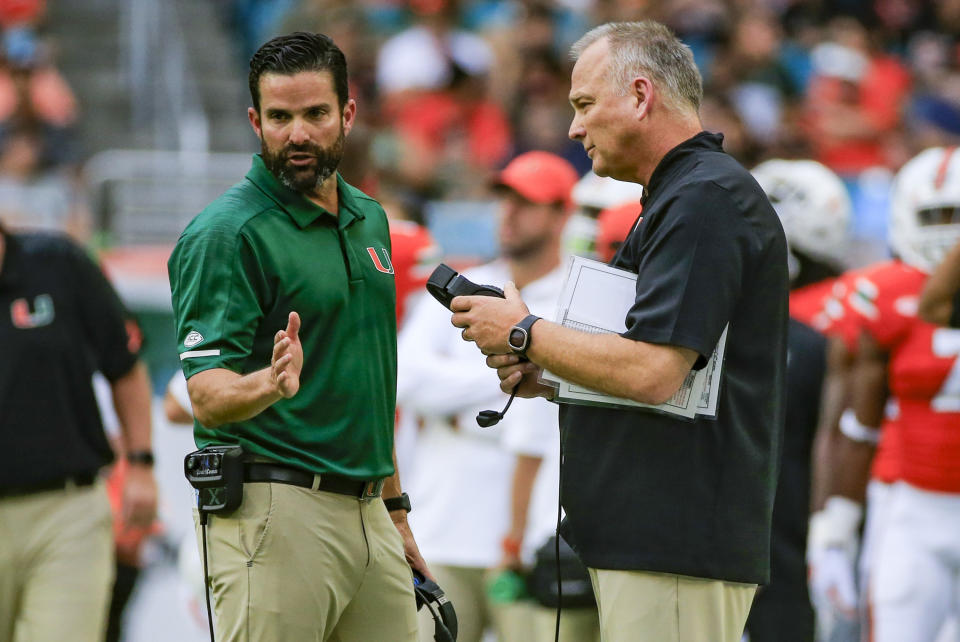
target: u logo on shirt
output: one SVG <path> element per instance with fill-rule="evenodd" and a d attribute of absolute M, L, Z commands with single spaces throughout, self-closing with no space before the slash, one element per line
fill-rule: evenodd
<path fill-rule="evenodd" d="M 366 247 L 367 251 L 376 269 L 381 272 L 387 274 L 394 274 L 394 268 L 390 260 L 389 254 L 385 248 L 381 248 L 380 251 L 383 257 L 383 262 L 381 262 L 380 257 L 374 247 Z"/>
<path fill-rule="evenodd" d="M 53 300 L 49 294 L 41 294 L 34 299 L 32 314 L 27 299 L 21 298 L 14 300 L 11 304 L 11 318 L 14 326 L 20 329 L 29 329 L 41 327 L 48 325 L 54 320 L 55 316 Z"/>

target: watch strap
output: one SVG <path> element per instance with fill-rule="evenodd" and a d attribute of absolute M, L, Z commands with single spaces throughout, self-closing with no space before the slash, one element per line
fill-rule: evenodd
<path fill-rule="evenodd" d="M 127 463 L 151 466 L 154 464 L 154 456 L 152 451 L 146 450 L 129 451 L 126 455 Z"/>
<path fill-rule="evenodd" d="M 524 344 L 521 348 L 516 346 L 509 340 L 508 344 L 515 354 L 525 357 L 531 342 L 531 329 L 533 324 L 542 318 L 533 314 L 529 314 L 512 327 L 510 332 L 511 336 L 515 330 L 521 330 L 524 335 Z"/>
<path fill-rule="evenodd" d="M 401 493 L 401 495 L 395 497 L 385 498 L 383 500 L 384 504 L 389 512 L 402 509 L 409 513 L 412 509 L 411 503 L 407 493 Z"/>

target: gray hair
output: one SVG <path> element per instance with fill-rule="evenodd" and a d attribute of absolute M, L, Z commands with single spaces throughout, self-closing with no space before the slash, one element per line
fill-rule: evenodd
<path fill-rule="evenodd" d="M 606 37 L 610 50 L 610 63 L 606 73 L 621 96 L 628 91 L 627 85 L 638 73 L 648 75 L 667 95 L 667 101 L 675 108 L 689 107 L 698 112 L 703 94 L 702 80 L 689 47 L 681 42 L 667 26 L 652 20 L 633 22 L 615 22 L 603 24 L 589 31 L 571 47 L 571 57 L 575 62 L 589 46 Z"/>

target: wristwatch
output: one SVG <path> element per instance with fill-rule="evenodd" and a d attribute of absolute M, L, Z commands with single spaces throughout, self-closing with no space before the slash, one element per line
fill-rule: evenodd
<path fill-rule="evenodd" d="M 412 509 L 411 503 L 407 493 L 400 493 L 402 494 L 396 497 L 386 498 L 383 499 L 384 504 L 389 512 L 402 509 L 409 513 Z"/>
<path fill-rule="evenodd" d="M 126 454 L 126 459 L 128 463 L 150 466 L 154 466 L 154 456 L 151 450 L 140 450 L 138 451 L 132 451 Z"/>
<path fill-rule="evenodd" d="M 515 354 L 525 357 L 531 341 L 531 326 L 542 318 L 532 314 L 527 316 L 511 328 L 508 338 L 508 344 Z"/>

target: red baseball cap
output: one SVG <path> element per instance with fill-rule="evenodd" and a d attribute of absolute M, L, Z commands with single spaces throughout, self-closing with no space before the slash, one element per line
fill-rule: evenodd
<path fill-rule="evenodd" d="M 618 206 L 602 210 L 598 216 L 598 223 L 596 243 L 596 250 L 598 255 L 603 261 L 608 262 L 612 259 L 619 247 L 630 233 L 634 223 L 642 210 L 642 204 L 638 201 L 631 201 Z"/>
<path fill-rule="evenodd" d="M 517 156 L 498 174 L 494 182 L 494 186 L 505 186 L 512 189 L 531 202 L 539 204 L 562 202 L 568 211 L 573 208 L 571 192 L 579 177 L 573 166 L 566 160 L 554 154 L 541 151 L 531 151 Z"/>

